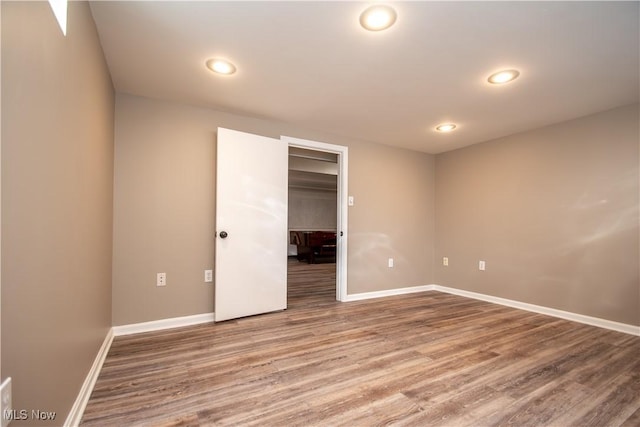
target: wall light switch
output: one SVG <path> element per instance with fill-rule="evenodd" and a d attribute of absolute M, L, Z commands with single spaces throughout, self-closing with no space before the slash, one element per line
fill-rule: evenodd
<path fill-rule="evenodd" d="M 204 281 L 208 283 L 211 282 L 213 282 L 213 270 L 205 270 L 204 273 Z"/>
<path fill-rule="evenodd" d="M 348 206 L 354 206 L 354 197 L 352 196 L 348 196 Z"/>
<path fill-rule="evenodd" d="M 448 257 L 443 257 L 443 264 L 444 266 L 448 266 L 449 264 L 449 262 Z"/>
<path fill-rule="evenodd" d="M 483 260 L 479 261 L 479 270 L 484 271 L 486 266 L 485 261 L 481 261 Z"/>
<path fill-rule="evenodd" d="M 389 268 L 393 268 L 394 266 L 394 260 L 393 258 L 389 258 L 388 261 L 388 266 Z"/>

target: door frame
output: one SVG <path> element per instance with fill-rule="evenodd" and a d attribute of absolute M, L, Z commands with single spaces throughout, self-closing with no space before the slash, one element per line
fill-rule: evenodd
<path fill-rule="evenodd" d="M 336 274 L 336 300 L 343 302 L 347 300 L 347 253 L 348 231 L 348 147 L 344 146 L 296 138 L 285 136 L 281 136 L 281 140 L 287 143 L 289 147 L 294 147 L 329 153 L 336 154 L 338 159 L 338 179 L 337 198 L 336 259 L 337 263 Z"/>

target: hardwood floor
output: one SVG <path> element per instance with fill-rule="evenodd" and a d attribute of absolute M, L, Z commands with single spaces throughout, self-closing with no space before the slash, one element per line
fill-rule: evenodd
<path fill-rule="evenodd" d="M 114 341 L 83 417 L 83 426 L 193 426 L 216 425 L 295 426 L 369 426 L 373 425 L 430 426 L 640 426 L 640 338 L 550 317 L 437 292 L 429 292 L 347 303 L 335 302 L 335 265 L 317 264 L 322 279 L 314 281 L 305 265 L 291 265 L 291 278 L 301 284 L 290 283 L 290 307 L 286 311 L 219 323 L 120 337 Z"/>
<path fill-rule="evenodd" d="M 294 258 L 290 258 L 288 264 L 288 299 L 287 304 L 289 310 L 322 305 L 334 305 L 336 302 L 336 263 L 331 263 L 309 264 L 305 262 L 300 262 Z"/>

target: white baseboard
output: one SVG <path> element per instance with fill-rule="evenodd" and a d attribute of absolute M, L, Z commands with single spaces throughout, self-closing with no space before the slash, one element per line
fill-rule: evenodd
<path fill-rule="evenodd" d="M 100 372 L 112 343 L 114 336 L 113 327 L 108 332 L 90 370 L 70 411 L 64 424 L 67 427 L 74 427 L 80 424 L 83 414 Z"/>
<path fill-rule="evenodd" d="M 579 314 L 542 306 L 502 298 L 438 285 L 432 285 L 433 290 L 461 296 L 484 301 L 510 307 L 547 315 L 589 325 L 616 331 L 633 335 L 640 336 L 640 326 L 636 326 L 594 317 Z"/>
<path fill-rule="evenodd" d="M 146 332 L 162 330 L 199 324 L 214 322 L 214 313 L 204 313 L 201 314 L 165 319 L 140 323 L 118 326 L 113 327 L 115 337 L 116 336 L 120 336 Z"/>
<path fill-rule="evenodd" d="M 361 293 L 353 294 L 348 294 L 346 297 L 345 302 L 357 301 L 361 300 L 384 297 L 406 294 L 420 292 L 430 291 L 434 290 L 434 285 L 421 285 L 423 286 L 418 286 L 401 288 L 379 291 Z"/>
<path fill-rule="evenodd" d="M 556 309 L 488 295 L 454 288 L 432 284 L 419 286 L 402 288 L 380 291 L 369 292 L 347 295 L 345 302 L 355 301 L 376 298 L 427 291 L 438 291 L 484 301 L 501 305 L 546 315 L 611 330 L 633 335 L 640 336 L 640 326 L 632 325 Z"/>
<path fill-rule="evenodd" d="M 211 322 L 214 322 L 214 313 L 207 313 L 203 314 L 173 318 L 134 324 L 111 327 L 102 345 L 71 409 L 64 424 L 65 427 L 77 427 L 80 423 L 85 409 L 111 345 L 115 336 L 127 335 L 136 333 L 154 331 Z"/>

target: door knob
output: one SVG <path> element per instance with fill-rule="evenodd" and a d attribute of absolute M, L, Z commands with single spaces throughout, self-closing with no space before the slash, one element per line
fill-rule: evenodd
<path fill-rule="evenodd" d="M 219 234 L 220 238 L 225 239 L 228 235 L 229 234 L 225 231 L 221 231 Z"/>

